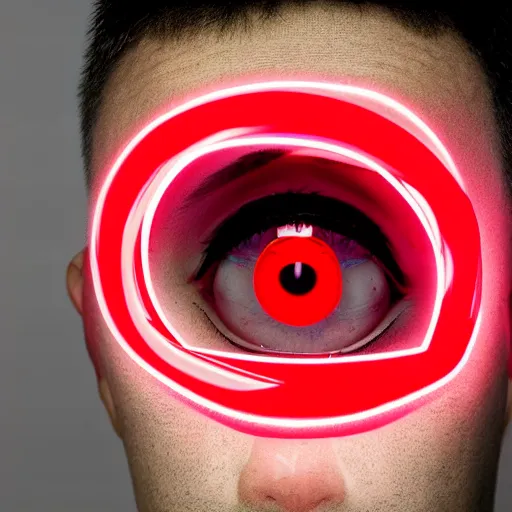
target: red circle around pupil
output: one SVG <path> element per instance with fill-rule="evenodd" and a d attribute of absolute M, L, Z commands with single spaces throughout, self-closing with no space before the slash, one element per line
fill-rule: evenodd
<path fill-rule="evenodd" d="M 257 260 L 254 271 L 253 283 L 255 294 L 263 310 L 276 321 L 292 326 L 302 327 L 318 323 L 330 315 L 339 303 L 342 291 L 342 274 L 339 262 L 332 249 L 324 242 L 314 237 L 286 236 L 273 241 L 266 247 Z"/>

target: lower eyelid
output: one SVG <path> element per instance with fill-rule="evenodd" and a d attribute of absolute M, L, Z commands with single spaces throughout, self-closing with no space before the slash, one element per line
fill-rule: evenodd
<path fill-rule="evenodd" d="M 257 350 L 252 350 L 249 348 L 243 347 L 239 345 L 233 341 L 222 332 L 212 320 L 208 314 L 201 306 L 196 303 L 192 303 L 203 315 L 208 324 L 214 329 L 214 334 L 220 339 L 224 342 L 227 342 L 230 346 L 230 351 L 237 353 L 245 354 L 248 352 L 252 352 L 257 354 L 262 353 Z M 210 346 L 206 348 L 211 348 Z"/>
<path fill-rule="evenodd" d="M 395 305 L 381 322 L 377 329 L 376 329 L 369 334 L 362 340 L 360 340 L 352 345 L 339 351 L 340 354 L 345 354 L 359 350 L 375 342 L 388 331 L 403 313 L 407 310 L 410 305 L 409 301 L 403 301 Z"/>
<path fill-rule="evenodd" d="M 327 352 L 324 353 L 325 357 L 330 356 L 339 356 L 361 351 L 365 351 L 375 343 L 378 343 L 379 339 L 385 336 L 392 331 L 393 327 L 400 318 L 409 311 L 415 302 L 412 298 L 404 298 L 390 309 L 384 319 L 380 322 L 379 326 L 361 340 L 341 350 L 337 350 L 331 353 Z M 250 343 L 245 342 L 226 327 L 213 311 L 212 318 L 199 304 L 193 304 L 201 310 L 210 326 L 214 328 L 215 335 L 221 339 L 228 342 L 230 346 L 230 350 L 234 350 L 238 353 L 245 353 L 249 352 L 262 355 L 271 355 L 280 351 L 265 348 L 262 344 L 260 350 L 255 346 Z M 297 355 L 309 356 L 308 352 Z"/>

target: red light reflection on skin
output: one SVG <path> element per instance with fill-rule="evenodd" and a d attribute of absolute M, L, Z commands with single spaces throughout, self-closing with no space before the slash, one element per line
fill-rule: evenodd
<path fill-rule="evenodd" d="M 151 123 L 129 143 L 110 171 L 99 194 L 92 220 L 90 262 L 94 288 L 103 318 L 119 344 L 134 361 L 166 385 L 183 400 L 209 416 L 229 426 L 254 435 L 298 437 L 315 437 L 359 432 L 393 420 L 430 397 L 460 372 L 470 356 L 480 326 L 481 262 L 478 224 L 460 176 L 445 148 L 428 127 L 409 110 L 386 96 L 358 87 L 299 81 L 250 84 L 213 93 L 184 104 Z M 152 285 L 147 249 L 154 214 L 164 193 L 172 191 L 172 181 L 195 160 L 217 151 L 254 145 L 262 147 L 285 147 L 329 154 L 376 173 L 399 193 L 428 236 L 436 272 L 432 315 L 422 343 L 418 347 L 378 354 L 348 355 L 334 358 L 270 357 L 192 349 L 162 312 Z M 465 218 L 464 234 L 455 218 Z"/>

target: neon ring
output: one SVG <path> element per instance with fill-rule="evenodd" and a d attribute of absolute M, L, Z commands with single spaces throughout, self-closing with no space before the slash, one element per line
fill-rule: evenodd
<path fill-rule="evenodd" d="M 466 364 L 475 343 L 481 317 L 481 251 L 478 225 L 471 201 L 449 153 L 429 127 L 406 107 L 384 95 L 358 87 L 303 81 L 280 81 L 243 85 L 204 95 L 171 110 L 148 125 L 128 144 L 109 171 L 99 193 L 92 216 L 89 260 L 95 293 L 102 316 L 116 341 L 136 363 L 172 390 L 173 394 L 194 408 L 224 424 L 246 433 L 269 436 L 317 437 L 359 432 L 400 416 L 455 377 Z M 230 353 L 191 347 L 163 312 L 152 285 L 148 247 L 153 218 L 164 193 L 171 191 L 174 179 L 198 158 L 223 150 L 248 146 L 300 148 L 332 154 L 378 174 L 401 195 L 421 223 L 429 239 L 436 268 L 436 291 L 429 325 L 422 343 L 412 349 L 369 355 L 346 355 L 331 358 L 305 357 L 276 357 Z M 460 228 L 459 219 L 464 217 L 464 233 Z"/>

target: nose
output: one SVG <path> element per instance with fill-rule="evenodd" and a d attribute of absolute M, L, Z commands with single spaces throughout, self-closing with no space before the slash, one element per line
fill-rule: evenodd
<path fill-rule="evenodd" d="M 239 497 L 241 502 L 259 511 L 302 512 L 314 512 L 320 507 L 332 507 L 343 502 L 345 495 L 343 478 L 333 450 L 331 440 L 288 440 L 256 438 L 248 461 L 241 473 L 239 484 Z"/>

